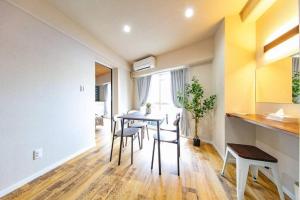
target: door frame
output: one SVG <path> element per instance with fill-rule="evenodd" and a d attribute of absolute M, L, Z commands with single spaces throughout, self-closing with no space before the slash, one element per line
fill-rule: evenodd
<path fill-rule="evenodd" d="M 98 61 L 95 61 L 94 66 L 95 66 L 95 68 L 97 63 L 110 70 L 110 80 L 111 88 L 110 90 L 111 94 L 110 93 L 111 98 L 109 99 L 111 99 L 110 104 L 111 104 L 110 109 L 111 125 L 111 132 L 113 128 L 112 118 L 113 120 L 113 69 L 109 66 Z M 96 72 L 94 73 L 95 81 L 95 86 L 96 84 Z"/>

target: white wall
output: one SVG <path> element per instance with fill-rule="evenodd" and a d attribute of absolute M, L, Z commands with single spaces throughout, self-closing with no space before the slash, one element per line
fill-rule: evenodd
<path fill-rule="evenodd" d="M 225 113 L 225 107 L 224 84 L 224 78 L 225 56 L 225 25 L 223 20 L 220 24 L 214 38 L 214 49 L 213 72 L 213 90 L 217 97 L 215 116 L 214 128 L 213 141 L 214 146 L 221 156 L 223 156 L 225 151 L 225 117 L 224 119 Z"/>
<path fill-rule="evenodd" d="M 121 67 L 125 69 L 130 70 L 128 63 L 124 59 L 118 55 L 112 50 L 98 40 L 83 28 L 77 23 L 73 21 L 63 13 L 52 5 L 46 1 L 34 0 L 4 0 L 11 3 L 33 16 L 70 37 L 79 42 L 90 49 L 96 53 L 96 58 L 98 62 L 106 66 L 115 67 Z"/>
<path fill-rule="evenodd" d="M 130 75 L 127 70 L 126 70 L 119 68 L 118 71 L 118 89 L 118 110 L 117 112 L 121 114 L 122 113 L 127 113 L 127 111 L 132 109 L 133 107 L 133 98 L 132 100 L 133 94 L 133 81 L 130 76 Z"/>
<path fill-rule="evenodd" d="M 76 41 L 27 14 L 21 10 L 4 1 L 0 1 L 0 58 L 1 62 L 0 71 L 0 89 L 1 93 L 0 104 L 0 137 L 0 153 L 1 157 L 0 166 L 0 196 L 45 172 L 76 154 L 81 152 L 94 145 L 94 102 L 95 80 L 95 62 L 100 56 Z M 32 161 L 32 153 L 35 148 L 43 148 L 44 156 L 41 160 Z M 119 85 L 123 98 L 131 98 L 132 94 L 123 92 L 131 86 Z M 122 74 L 128 79 L 129 71 L 123 70 Z M 85 86 L 85 92 L 79 92 L 80 84 Z M 131 104 L 127 103 L 122 105 L 124 109 Z"/>

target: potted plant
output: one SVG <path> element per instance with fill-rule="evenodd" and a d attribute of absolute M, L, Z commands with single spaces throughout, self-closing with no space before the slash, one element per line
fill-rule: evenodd
<path fill-rule="evenodd" d="M 151 114 L 151 103 L 146 103 L 146 114 Z"/>
<path fill-rule="evenodd" d="M 190 84 L 186 84 L 185 87 L 183 94 L 179 93 L 177 96 L 179 102 L 182 106 L 185 109 L 191 113 L 193 118 L 195 121 L 195 131 L 193 141 L 193 145 L 196 146 L 200 146 L 200 140 L 198 134 L 198 128 L 199 120 L 207 113 L 214 108 L 216 100 L 216 95 L 213 95 L 207 98 L 204 98 L 204 90 L 202 86 L 199 82 L 199 80 L 194 77 L 191 82 Z"/>

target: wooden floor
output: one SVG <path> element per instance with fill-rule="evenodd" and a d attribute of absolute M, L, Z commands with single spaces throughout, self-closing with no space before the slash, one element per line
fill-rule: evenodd
<path fill-rule="evenodd" d="M 110 139 L 110 133 L 103 131 L 97 131 L 96 137 L 97 145 L 96 147 L 39 178 L 8 195 L 3 198 L 5 200 L 13 199 L 22 200 L 33 200 L 60 199 L 65 200 L 72 199 L 113 199 L 120 200 L 124 199 L 135 200 L 165 199 L 174 200 L 178 199 L 189 200 L 199 200 L 236 199 L 235 180 L 235 166 L 229 165 L 224 178 L 219 175 L 222 164 L 222 160 L 211 145 L 202 143 L 201 148 L 196 148 L 191 145 L 190 141 L 182 139 L 181 162 L 181 176 L 177 177 L 176 156 L 176 145 L 170 144 L 164 144 L 161 146 L 162 152 L 162 175 L 158 176 L 158 165 L 155 158 L 154 169 L 151 173 L 150 167 L 151 161 L 151 153 L 153 141 L 150 136 L 150 142 L 145 137 L 144 148 L 140 151 L 138 148 L 138 140 L 134 141 L 134 164 L 130 166 L 130 142 L 124 150 L 121 166 L 117 166 L 119 140 L 117 140 L 113 157 L 113 161 L 109 163 Z M 244 199 L 279 199 L 275 186 L 260 174 L 258 182 L 253 182 L 249 175 Z"/>

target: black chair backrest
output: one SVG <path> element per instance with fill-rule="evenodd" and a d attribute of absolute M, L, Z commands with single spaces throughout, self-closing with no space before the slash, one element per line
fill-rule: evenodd
<path fill-rule="evenodd" d="M 120 122 L 120 118 L 117 118 L 120 116 L 125 114 L 117 114 L 112 117 L 113 127 L 113 136 L 116 132 L 116 127 L 118 122 Z M 125 123 L 124 121 L 124 129 L 125 127 L 126 121 Z M 121 122 L 119 125 L 121 126 Z"/>
<path fill-rule="evenodd" d="M 120 115 L 115 115 L 112 117 L 113 127 L 113 135 L 115 135 L 116 131 L 116 127 L 118 118 L 116 118 Z"/>
<path fill-rule="evenodd" d="M 174 126 L 178 126 L 179 125 L 180 117 L 180 113 L 177 113 L 176 116 L 176 118 L 174 122 L 173 123 Z"/>
<path fill-rule="evenodd" d="M 176 132 L 177 140 L 179 140 L 180 136 L 179 126 L 181 117 L 180 118 L 180 114 L 179 112 L 176 116 L 176 119 L 173 123 L 174 126 L 176 126 Z"/>

